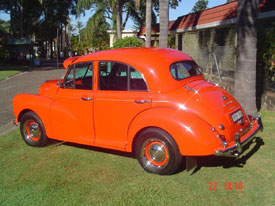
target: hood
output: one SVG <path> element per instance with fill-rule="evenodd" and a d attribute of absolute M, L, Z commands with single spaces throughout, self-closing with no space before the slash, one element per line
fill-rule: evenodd
<path fill-rule="evenodd" d="M 184 107 L 188 109 L 197 116 L 205 121 L 229 142 L 234 140 L 236 132 L 240 133 L 246 128 L 247 128 L 250 122 L 248 117 L 245 113 L 243 109 L 234 97 L 232 96 L 226 91 L 212 83 L 208 82 L 204 80 L 197 80 L 190 82 L 186 83 L 181 90 L 186 90 L 182 92 L 186 94 L 183 101 L 184 103 Z M 239 109 L 243 113 L 243 118 L 239 119 L 237 117 L 238 121 L 234 122 L 231 115 L 239 111 Z"/>

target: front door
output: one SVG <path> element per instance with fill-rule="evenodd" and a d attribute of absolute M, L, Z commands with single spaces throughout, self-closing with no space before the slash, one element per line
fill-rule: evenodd
<path fill-rule="evenodd" d="M 127 141 L 127 132 L 130 124 L 134 117 L 143 111 L 151 107 L 151 97 L 143 77 L 137 70 L 123 63 L 107 61 L 103 61 L 98 63 L 98 88 L 95 94 L 95 99 L 94 103 L 95 105 L 94 114 L 96 138 L 95 143 L 101 145 L 121 149 L 125 148 Z"/>
<path fill-rule="evenodd" d="M 50 109 L 51 117 L 51 122 L 52 130 L 54 138 L 59 140 L 79 143 L 84 144 L 89 144 L 93 143 L 95 135 L 94 136 L 93 113 L 94 99 L 93 84 L 93 63 L 82 63 L 70 66 L 62 84 L 58 90 Z"/>

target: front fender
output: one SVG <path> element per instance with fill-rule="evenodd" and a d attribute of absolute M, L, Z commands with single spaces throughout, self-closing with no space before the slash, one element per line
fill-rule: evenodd
<path fill-rule="evenodd" d="M 52 102 L 52 99 L 42 96 L 30 94 L 18 94 L 20 95 L 16 95 L 13 99 L 13 109 L 15 117 L 17 121 L 21 121 L 19 119 L 20 114 L 25 110 L 30 110 L 36 113 L 39 117 L 43 123 L 46 131 L 46 135 L 49 137 L 53 136 L 52 135 L 51 126 L 50 127 L 49 109 Z"/>
<path fill-rule="evenodd" d="M 185 156 L 197 156 L 210 155 L 214 154 L 216 148 L 222 147 L 221 143 L 217 137 L 216 131 L 212 131 L 211 127 L 208 123 L 191 113 L 186 111 L 172 108 L 162 107 L 157 108 L 153 108 L 145 111 L 139 114 L 131 123 L 129 127 L 128 134 L 128 143 L 125 150 L 131 152 L 133 143 L 137 133 L 143 129 L 149 127 L 157 127 L 162 129 L 169 133 L 174 139 L 178 145 L 181 154 Z"/>

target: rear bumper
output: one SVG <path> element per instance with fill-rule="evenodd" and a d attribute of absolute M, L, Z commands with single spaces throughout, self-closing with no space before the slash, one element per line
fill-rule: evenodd
<path fill-rule="evenodd" d="M 229 146 L 228 148 L 220 149 L 216 150 L 214 154 L 216 156 L 234 157 L 238 157 L 243 152 L 243 148 L 244 146 L 255 138 L 255 134 L 261 129 L 263 128 L 262 122 L 260 116 L 258 116 L 254 118 L 253 117 L 252 124 L 250 131 L 246 134 L 240 138 L 238 133 L 235 134 L 235 141 L 233 145 L 234 146 Z"/>

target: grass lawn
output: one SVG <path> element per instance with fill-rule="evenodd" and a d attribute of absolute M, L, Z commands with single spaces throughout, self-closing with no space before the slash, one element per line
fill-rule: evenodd
<path fill-rule="evenodd" d="M 137 160 L 128 156 L 108 150 L 103 150 L 71 144 L 52 144 L 42 148 L 35 148 L 27 146 L 22 140 L 18 129 L 5 136 L 0 137 L 0 205 L 41 206 L 46 205 L 50 206 L 71 205 L 161 205 L 165 206 L 170 205 L 245 205 L 274 205 L 275 201 L 275 151 L 275 113 L 263 111 L 262 113 L 264 128 L 263 132 L 258 133 L 256 142 L 252 144 L 239 161 L 224 160 L 213 158 L 202 158 L 199 162 L 199 166 L 195 173 L 183 171 L 171 176 L 160 176 L 147 173 L 140 167 Z M 233 186 L 230 191 L 230 182 Z"/>
<path fill-rule="evenodd" d="M 20 72 L 27 70 L 30 67 L 26 66 L 0 66 L 0 80 L 5 78 L 9 76 L 11 76 Z"/>

